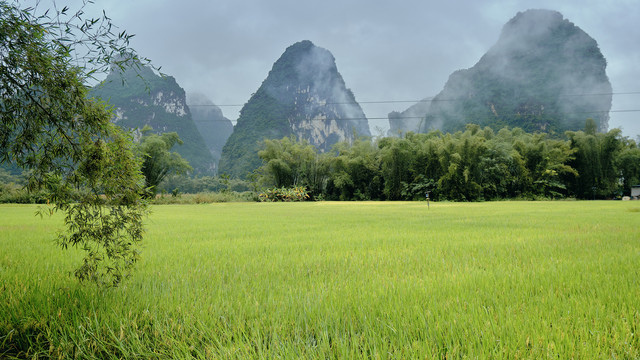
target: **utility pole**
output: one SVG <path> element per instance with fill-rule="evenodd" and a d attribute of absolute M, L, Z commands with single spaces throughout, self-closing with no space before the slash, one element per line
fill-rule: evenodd
<path fill-rule="evenodd" d="M 428 205 L 428 210 L 430 207 L 430 193 L 431 192 L 427 191 L 426 196 L 427 203 Z"/>

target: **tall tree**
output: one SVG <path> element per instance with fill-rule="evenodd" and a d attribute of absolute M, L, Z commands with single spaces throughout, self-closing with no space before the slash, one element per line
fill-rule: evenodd
<path fill-rule="evenodd" d="M 264 139 L 264 148 L 258 152 L 259 157 L 266 163 L 258 170 L 267 176 L 264 181 L 276 187 L 305 186 L 312 190 L 319 190 L 320 184 L 322 182 L 318 160 L 317 150 L 305 140 L 298 142 L 292 137 L 285 137 L 279 140 Z"/>
<path fill-rule="evenodd" d="M 624 140 L 619 129 L 613 129 L 606 133 L 601 133 L 589 134 L 582 131 L 574 132 L 567 132 L 570 142 L 571 149 L 575 150 L 575 159 L 569 164 L 576 169 L 579 175 L 572 184 L 571 188 L 575 195 L 582 198 L 609 198 L 615 196 L 619 188 L 619 183 L 621 176 L 620 172 L 617 166 L 616 160 L 624 150 Z"/>
<path fill-rule="evenodd" d="M 331 175 L 329 181 L 328 187 L 331 191 L 330 198 L 335 198 L 343 200 L 358 200 L 379 199 L 383 197 L 382 188 L 382 176 L 380 166 L 379 148 L 373 143 L 367 139 L 356 139 L 351 145 L 347 142 L 341 142 L 335 145 L 332 152 L 325 155 L 331 156 L 328 160 Z"/>
<path fill-rule="evenodd" d="M 410 143 L 407 139 L 389 138 L 385 138 L 379 142 L 382 173 L 384 177 L 384 193 L 387 199 L 394 200 L 398 200 L 402 199 L 403 184 L 410 181 L 410 176 L 409 169 L 411 153 Z"/>
<path fill-rule="evenodd" d="M 84 19 L 82 9 L 75 13 L 70 13 L 68 8 L 38 15 L 35 8 L 21 9 L 19 3 L 0 2 L 0 162 L 9 162 L 30 170 L 27 188 L 31 190 L 47 190 L 52 206 L 51 211 L 64 211 L 67 230 L 58 236 L 58 243 L 64 248 L 75 246 L 87 251 L 84 261 L 74 274 L 80 279 L 116 285 L 129 273 L 138 258 L 136 246 L 142 239 L 143 229 L 142 221 L 147 209 L 140 196 L 144 186 L 139 160 L 133 152 L 131 138 L 110 122 L 111 114 L 105 104 L 88 98 L 87 79 L 108 68 L 116 55 L 121 55 L 117 67 L 137 56 L 127 45 L 131 36 L 124 32 L 114 35 L 109 19 Z"/>
<path fill-rule="evenodd" d="M 152 133 L 152 128 L 146 125 L 142 130 L 143 135 L 136 147 L 138 153 L 142 158 L 142 165 L 141 170 L 144 176 L 147 195 L 152 197 L 156 194 L 158 185 L 170 174 L 183 174 L 192 169 L 188 161 L 181 157 L 178 153 L 169 151 L 177 144 L 182 144 L 182 141 L 176 132 L 172 132 L 159 134 Z"/>
<path fill-rule="evenodd" d="M 616 160 L 617 166 L 622 177 L 622 192 L 626 195 L 630 195 L 631 187 L 640 183 L 640 150 L 633 140 L 627 140 L 625 146 Z"/>

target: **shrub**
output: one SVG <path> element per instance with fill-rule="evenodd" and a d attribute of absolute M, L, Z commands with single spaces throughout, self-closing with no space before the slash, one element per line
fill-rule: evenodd
<path fill-rule="evenodd" d="M 288 202 L 305 201 L 310 198 L 307 188 L 303 186 L 287 188 L 284 187 L 280 188 L 267 189 L 264 192 L 259 194 L 259 200 L 262 202 Z"/>
<path fill-rule="evenodd" d="M 47 194 L 43 191 L 29 192 L 20 185 L 11 183 L 9 184 L 0 184 L 0 203 L 8 203 L 31 204 L 43 204 L 47 202 Z"/>
<path fill-rule="evenodd" d="M 167 196 L 157 195 L 155 198 L 151 200 L 151 204 L 155 205 L 176 204 L 205 204 L 210 203 L 233 202 L 246 202 L 255 201 L 255 196 L 253 192 L 201 192 L 194 194 L 180 194 L 177 196 Z"/>

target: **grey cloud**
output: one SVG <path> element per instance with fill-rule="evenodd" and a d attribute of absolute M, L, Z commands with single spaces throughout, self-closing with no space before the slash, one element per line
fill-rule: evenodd
<path fill-rule="evenodd" d="M 596 39 L 609 63 L 608 72 L 614 91 L 637 91 L 637 80 L 640 76 L 637 66 L 640 50 L 640 11 L 636 1 L 624 0 L 613 2 L 590 0 L 530 0 L 448 1 L 444 2 L 409 0 L 400 2 L 359 0 L 351 1 L 328 0 L 321 2 L 238 0 L 206 1 L 144 1 L 113 0 L 95 4 L 93 8 L 105 9 L 119 27 L 137 35 L 132 43 L 141 54 L 151 58 L 187 90 L 203 92 L 217 104 L 243 104 L 266 77 L 271 67 L 286 47 L 302 39 L 308 39 L 332 52 L 347 86 L 352 89 L 359 101 L 392 100 L 416 100 L 437 94 L 453 71 L 471 67 L 495 43 L 503 25 L 519 11 L 534 8 L 545 8 L 557 10 Z M 626 135 L 640 134 L 639 113 L 612 113 L 610 127 L 623 127 Z M 362 104 L 368 118 L 384 117 L 393 110 L 403 111 L 407 106 L 395 104 Z M 639 108 L 640 96 L 613 96 L 614 107 Z M 239 108 L 222 107 L 225 116 L 236 119 Z M 377 126 L 373 119 L 372 130 Z"/>

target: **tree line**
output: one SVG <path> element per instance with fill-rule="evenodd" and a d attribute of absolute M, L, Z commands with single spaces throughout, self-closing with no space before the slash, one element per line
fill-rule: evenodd
<path fill-rule="evenodd" d="M 584 199 L 610 199 L 628 195 L 631 186 L 640 182 L 640 149 L 635 141 L 623 136 L 618 128 L 605 133 L 597 133 L 594 120 L 588 119 L 584 131 L 568 131 L 563 138 L 553 138 L 543 133 L 528 133 L 519 128 L 503 128 L 496 132 L 490 128 L 469 124 L 464 131 L 449 133 L 434 131 L 425 134 L 409 133 L 400 138 L 359 139 L 350 144 L 345 142 L 337 143 L 330 152 L 320 153 L 307 142 L 288 137 L 278 140 L 265 140 L 259 155 L 265 164 L 257 170 L 260 180 L 265 186 L 281 188 L 305 186 L 314 199 L 341 200 L 423 200 L 428 192 L 433 200 L 470 201 L 509 199 L 573 198 Z"/>

